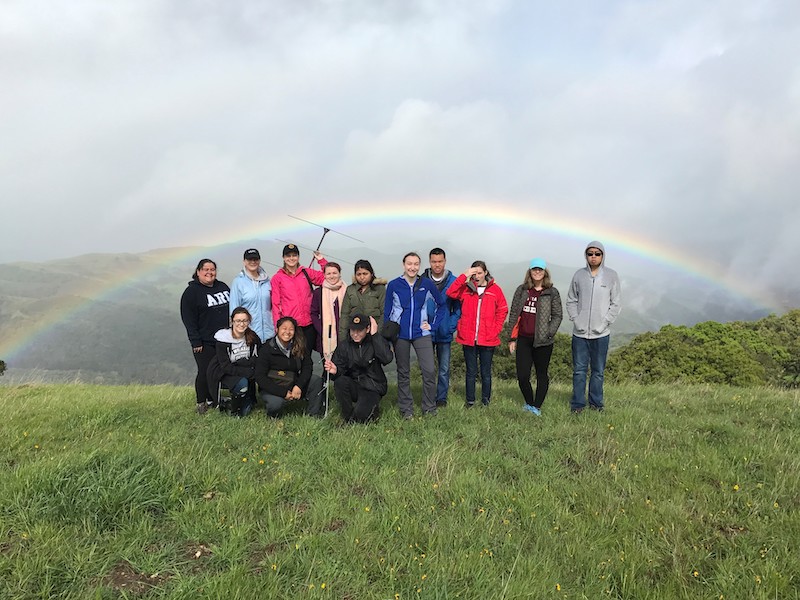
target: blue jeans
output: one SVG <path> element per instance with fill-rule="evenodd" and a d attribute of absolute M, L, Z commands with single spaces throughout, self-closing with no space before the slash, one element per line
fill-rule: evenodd
<path fill-rule="evenodd" d="M 492 383 L 492 360 L 495 347 L 491 346 L 465 346 L 463 347 L 466 370 L 466 400 L 467 404 L 474 404 L 476 396 L 476 378 L 478 370 L 478 362 L 480 362 L 480 368 L 482 401 L 484 405 L 488 405 L 491 399 Z"/>
<path fill-rule="evenodd" d="M 609 346 L 610 336 L 593 339 L 580 338 L 573 335 L 572 340 L 573 382 L 573 392 L 571 400 L 571 410 L 582 409 L 587 405 L 585 401 L 587 369 L 591 368 L 591 374 L 589 380 L 588 400 L 591 407 L 598 408 L 603 408 L 603 388 L 604 372 Z"/>
<path fill-rule="evenodd" d="M 438 375 L 436 397 L 436 403 L 446 403 L 448 395 L 450 375 L 451 342 L 445 343 L 434 343 L 434 351 L 438 360 Z"/>

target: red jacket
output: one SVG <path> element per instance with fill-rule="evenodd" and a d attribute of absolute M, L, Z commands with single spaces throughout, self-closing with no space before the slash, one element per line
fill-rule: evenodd
<path fill-rule="evenodd" d="M 460 344 L 468 346 L 478 345 L 485 346 L 500 346 L 500 334 L 508 313 L 508 305 L 501 288 L 490 278 L 483 294 L 479 295 L 476 288 L 472 282 L 467 282 L 466 275 L 462 274 L 451 284 L 447 291 L 447 296 L 461 302 L 461 316 L 458 322 L 456 341 Z"/>
<path fill-rule="evenodd" d="M 299 326 L 306 326 L 311 324 L 311 303 L 313 290 L 309 280 L 315 285 L 321 285 L 324 280 L 324 270 L 327 260 L 322 258 L 319 263 L 323 271 L 315 270 L 300 266 L 295 273 L 291 275 L 282 268 L 278 270 L 272 279 L 272 292 L 271 297 L 273 318 L 276 325 L 280 318 L 287 316 L 293 317 L 297 322 Z M 308 274 L 309 278 L 304 275 L 303 270 Z"/>

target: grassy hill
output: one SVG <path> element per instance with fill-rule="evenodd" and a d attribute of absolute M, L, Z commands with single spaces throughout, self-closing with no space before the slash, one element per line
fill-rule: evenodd
<path fill-rule="evenodd" d="M 773 389 L 696 386 L 607 386 L 607 412 L 569 415 L 567 387 L 555 384 L 539 419 L 521 410 L 515 385 L 498 381 L 492 406 L 466 411 L 458 404 L 464 388 L 456 384 L 450 406 L 437 417 L 402 422 L 394 409 L 395 390 L 384 399 L 382 420 L 370 426 L 340 426 L 336 414 L 321 422 L 295 413 L 275 422 L 260 412 L 240 421 L 221 414 L 194 415 L 192 390 L 182 387 L 31 385 L 1 387 L 0 452 L 5 471 L 0 484 L 0 598 L 334 598 L 338 599 L 479 598 L 725 598 L 795 598 L 800 596 L 800 560 L 793 549 L 800 536 L 800 393 Z"/>

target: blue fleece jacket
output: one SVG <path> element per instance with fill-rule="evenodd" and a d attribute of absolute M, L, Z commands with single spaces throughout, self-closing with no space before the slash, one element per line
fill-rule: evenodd
<path fill-rule="evenodd" d="M 390 320 L 400 324 L 399 339 L 411 340 L 431 334 L 445 317 L 447 309 L 445 300 L 436 287 L 433 281 L 424 277 L 417 278 L 412 286 L 401 276 L 389 282 L 387 286 L 384 307 L 384 322 Z M 430 331 L 422 330 L 420 325 L 427 321 L 430 326 Z M 434 303 L 430 306 L 435 306 L 435 312 L 429 311 L 429 300 Z"/>

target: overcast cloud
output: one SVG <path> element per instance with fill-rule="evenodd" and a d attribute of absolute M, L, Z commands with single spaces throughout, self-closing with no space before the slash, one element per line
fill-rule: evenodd
<path fill-rule="evenodd" d="M 82 1 L 0 0 L 0 199 L 0 262 L 198 244 L 238 207 L 243 214 L 258 206 L 255 219 L 291 213 L 313 220 L 316 209 L 330 202 L 398 202 L 405 198 L 470 198 L 466 210 L 476 211 L 481 199 L 494 199 L 530 215 L 534 199 L 549 201 L 546 211 L 640 236 L 713 262 L 748 286 L 765 285 L 794 307 L 800 285 L 790 280 L 800 249 L 800 62 L 800 4 L 794 0 L 543 1 L 529 0 L 300 0 L 197 2 L 154 0 Z M 486 252 L 497 248 L 498 232 L 488 232 Z M 552 261 L 573 264 L 555 251 Z"/>

